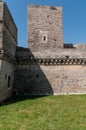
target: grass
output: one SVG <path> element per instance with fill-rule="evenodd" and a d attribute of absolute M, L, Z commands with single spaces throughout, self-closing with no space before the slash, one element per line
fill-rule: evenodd
<path fill-rule="evenodd" d="M 13 100 L 13 98 L 8 101 L 7 100 L 7 104 L 0 107 L 0 130 L 86 130 L 86 95 L 68 95 L 64 96 L 53 96 L 28 98 L 19 98 L 15 97 Z"/>

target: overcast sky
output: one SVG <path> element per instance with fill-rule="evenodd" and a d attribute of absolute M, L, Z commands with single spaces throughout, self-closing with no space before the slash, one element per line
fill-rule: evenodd
<path fill-rule="evenodd" d="M 46 5 L 58 6 L 62 6 L 63 8 L 63 33 L 64 43 L 86 43 L 86 0 L 2 0 L 7 4 L 10 11 L 17 26 L 18 30 L 18 42 L 19 46 L 27 47 L 27 8 L 28 4 Z"/>

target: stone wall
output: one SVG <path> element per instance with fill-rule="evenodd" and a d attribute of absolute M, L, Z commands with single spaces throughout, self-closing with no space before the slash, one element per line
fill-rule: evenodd
<path fill-rule="evenodd" d="M 31 50 L 32 51 L 38 51 L 42 49 L 46 50 L 48 48 L 62 48 L 63 46 L 62 25 L 62 7 L 60 7 L 42 6 L 31 5 L 29 6 L 28 15 L 28 38 L 29 36 L 28 41 L 29 47 Z"/>
<path fill-rule="evenodd" d="M 16 94 L 23 95 L 48 95 L 69 94 L 86 94 L 86 45 L 74 45 L 73 47 L 71 43 L 68 47 L 65 43 L 65 45 L 63 48 L 62 27 L 62 8 L 60 7 L 36 6 L 29 6 L 29 23 L 28 21 L 29 28 L 28 33 L 29 31 L 29 48 L 27 48 L 17 47 L 17 28 L 7 7 L 3 2 L 0 2 L 0 102 L 5 99 L 9 97 L 12 93 L 14 86 L 14 90 Z"/>
<path fill-rule="evenodd" d="M 65 65 L 61 66 L 41 66 L 42 69 L 45 75 L 48 79 L 48 80 L 51 85 L 52 91 L 53 89 L 53 94 L 68 94 L 75 93 L 73 94 L 77 93 L 75 94 L 82 93 L 86 93 L 86 77 L 85 79 L 86 75 L 86 66 L 78 66 L 80 65 L 76 66 L 78 65 L 74 66 L 70 65 L 66 66 L 67 65 L 63 66 Z"/>
<path fill-rule="evenodd" d="M 0 1 L 0 21 L 3 21 L 3 7 L 4 3 Z"/>
<path fill-rule="evenodd" d="M 0 48 L 3 49 L 7 50 L 11 55 L 15 56 L 15 54 L 17 43 L 17 28 L 12 17 L 8 8 L 5 3 L 1 2 L 0 3 Z"/>
<path fill-rule="evenodd" d="M 4 2 L 0 2 L 0 102 L 4 100 L 10 96 L 12 94 L 14 82 L 14 74 L 15 58 L 16 51 L 17 41 L 17 29 L 12 17 L 8 9 L 8 8 Z"/>
<path fill-rule="evenodd" d="M 7 7 L 5 3 L 4 3 L 3 7 L 4 5 L 3 12 L 3 48 L 8 51 L 11 55 L 15 56 L 17 43 L 17 28 L 11 15 L 8 8 Z"/>
<path fill-rule="evenodd" d="M 0 72 L 2 71 L 1 70 L 2 60 L 0 58 Z M 1 82 L 1 78 L 0 79 L 0 83 Z M 0 75 L 0 76 L 1 77 L 1 72 Z"/>
<path fill-rule="evenodd" d="M 11 34 L 11 32 L 10 34 L 8 30 L 5 25 L 4 27 L 3 25 L 3 49 L 7 50 L 9 54 L 15 57 L 16 49 L 17 44 L 15 40 Z"/>
<path fill-rule="evenodd" d="M 36 59 L 35 55 L 28 49 L 22 48 L 17 48 L 16 58 L 17 60 L 17 64 L 15 74 L 15 88 L 16 94 L 35 95 L 49 95 L 68 94 L 77 94 L 81 93 L 82 94 L 86 93 L 86 59 L 85 50 L 80 50 L 76 49 L 74 52 L 74 50 L 70 49 L 62 49 L 58 50 L 56 54 L 60 53 L 60 58 L 56 57 L 55 54 L 52 57 L 52 53 L 48 58 L 46 54 L 44 55 L 47 57 L 42 57 L 44 53 L 41 54 L 41 58 L 40 56 Z M 70 53 L 70 57 L 63 57 L 62 54 L 66 53 L 69 55 Z M 60 52 L 61 50 L 61 54 Z M 74 54 L 75 51 L 75 55 Z"/>
<path fill-rule="evenodd" d="M 9 34 L 10 32 L 12 36 L 17 43 L 17 28 L 12 16 L 6 4 L 4 2 L 3 9 L 3 20 L 5 25 L 9 32 Z"/>
<path fill-rule="evenodd" d="M 2 42 L 2 34 L 3 36 L 2 31 L 2 22 L 0 22 L 0 48 L 2 48 L 3 47 Z"/>
<path fill-rule="evenodd" d="M 0 59 L 1 63 L 0 61 L 1 65 L 0 74 L 0 102 L 6 99 L 12 95 L 14 80 L 14 66 L 10 63 L 4 60 L 2 62 Z"/>
<path fill-rule="evenodd" d="M 2 48 L 2 27 L 3 15 L 3 2 L 0 2 L 0 48 Z"/>
<path fill-rule="evenodd" d="M 49 95 L 68 94 L 82 94 L 86 93 L 86 66 L 84 65 L 39 65 L 18 65 L 16 69 L 15 84 L 15 89 L 17 93 L 17 94 L 38 95 Z"/>
<path fill-rule="evenodd" d="M 20 58 L 25 58 L 23 59 L 28 58 L 31 56 L 33 56 L 35 58 L 46 58 L 44 59 L 48 58 L 52 58 L 50 59 L 55 58 L 68 58 L 66 57 L 73 58 L 86 58 L 86 49 L 80 48 L 76 48 L 78 47 L 74 48 L 71 49 L 71 48 L 66 49 L 68 48 L 64 48 L 60 49 L 62 48 L 54 49 L 48 49 L 47 47 L 47 50 L 44 50 L 42 49 L 36 52 L 32 52 L 30 49 L 26 48 L 18 47 L 17 49 L 16 56 Z"/>

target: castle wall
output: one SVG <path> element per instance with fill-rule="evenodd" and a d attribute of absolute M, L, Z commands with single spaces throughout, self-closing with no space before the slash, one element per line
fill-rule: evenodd
<path fill-rule="evenodd" d="M 15 57 L 16 49 L 16 42 L 12 35 L 11 34 L 10 32 L 9 34 L 9 30 L 5 27 L 7 26 L 3 26 L 3 49 L 7 50 L 9 54 Z"/>
<path fill-rule="evenodd" d="M 1 68 L 2 60 L 0 60 L 0 72 L 1 72 Z M 1 77 L 1 73 L 0 73 L 0 77 Z M 0 78 L 0 79 L 1 79 L 1 78 Z"/>
<path fill-rule="evenodd" d="M 2 26 L 3 14 L 3 2 L 0 2 L 0 48 L 2 48 Z"/>
<path fill-rule="evenodd" d="M 48 94 L 52 95 L 53 93 L 53 91 L 51 87 L 50 83 L 40 67 L 37 65 L 38 66 L 30 65 L 25 65 L 21 66 L 17 66 L 16 70 L 17 68 L 15 79 L 15 88 L 16 94 L 29 95 L 50 95 Z"/>
<path fill-rule="evenodd" d="M 0 2 L 0 67 L 1 65 L 0 72 L 0 102 L 5 99 L 9 97 L 12 94 L 14 82 L 14 71 L 15 61 L 15 57 L 17 42 L 17 29 L 12 17 L 10 13 L 8 8 L 4 2 Z"/>
<path fill-rule="evenodd" d="M 86 58 L 86 50 L 84 49 L 80 49 L 74 48 L 76 49 L 60 49 L 54 50 L 56 49 L 52 50 L 48 49 L 44 51 L 45 50 L 34 52 L 32 52 L 35 58 L 67 58 L 65 57 L 74 58 Z M 25 55 L 24 53 L 23 56 Z"/>
<path fill-rule="evenodd" d="M 62 7 L 58 7 L 44 6 L 29 5 L 28 18 L 28 38 L 29 36 L 28 41 L 29 47 L 31 50 L 32 51 L 37 51 L 43 49 L 52 48 L 50 49 L 55 48 L 62 48 L 63 46 L 62 25 Z"/>
<path fill-rule="evenodd" d="M 86 58 L 85 49 L 57 49 L 57 52 L 52 52 L 52 53 L 48 51 L 49 52 L 45 53 L 46 51 L 39 54 L 39 52 L 35 54 L 34 56 L 30 49 L 22 48 L 17 48 L 16 59 L 17 57 L 17 63 L 15 77 L 15 90 L 17 94 L 38 95 L 46 95 L 71 94 L 77 94 L 81 93 L 82 94 L 86 93 Z M 68 56 L 70 57 L 65 57 Z M 35 55 L 37 54 L 37 56 Z"/>
<path fill-rule="evenodd" d="M 29 48 L 27 48 L 17 47 L 17 29 L 12 17 L 5 3 L 1 2 L 0 3 L 0 102 L 5 99 L 9 97 L 12 93 L 14 86 L 14 90 L 16 94 L 25 95 L 48 95 L 69 94 L 77 94 L 81 93 L 82 94 L 86 93 L 86 45 L 74 45 L 74 47 L 71 43 L 70 45 L 65 44 L 63 48 L 62 24 L 62 7 L 39 6 L 37 6 L 29 5 L 29 13 L 28 20 L 29 18 L 28 26 L 29 24 L 28 33 L 29 38 L 28 40 L 29 44 Z M 15 78 L 15 83 L 14 81 Z"/>
<path fill-rule="evenodd" d="M 86 93 L 86 81 L 85 83 L 86 79 L 86 66 L 76 66 L 71 65 L 67 66 L 41 66 L 42 69 L 44 73 L 48 79 L 48 80 L 51 85 L 52 91 L 53 89 L 53 94 L 66 94 L 77 93 L 75 94 L 80 93 Z"/>
<path fill-rule="evenodd" d="M 38 95 L 50 95 L 67 94 L 82 94 L 86 93 L 86 66 L 82 65 L 50 65 L 51 66 L 47 65 L 19 65 L 18 67 L 17 65 L 16 78 L 15 89 L 17 90 L 17 94 Z"/>
<path fill-rule="evenodd" d="M 1 2 L 0 3 L 0 48 L 3 49 L 7 50 L 11 55 L 15 56 L 15 54 L 17 43 L 17 28 L 12 17 L 8 8 L 5 3 Z"/>
<path fill-rule="evenodd" d="M 24 48 L 20 50 L 18 49 L 17 53 L 16 51 L 16 56 L 23 59 L 23 58 L 26 59 L 24 58 L 29 58 L 31 56 L 35 58 L 52 58 L 50 59 L 55 58 L 55 59 L 58 58 L 68 58 L 66 57 L 71 58 L 86 58 L 86 49 L 75 47 L 77 48 L 70 49 L 72 48 L 66 49 L 67 48 L 60 49 L 62 48 L 58 49 L 60 48 L 56 49 L 50 49 L 44 50 L 42 49 L 36 52 L 31 52 L 31 50 L 30 49 L 26 49 L 26 47 L 24 52 Z"/>
<path fill-rule="evenodd" d="M 0 47 L 1 49 L 3 45 L 2 44 L 2 23 L 0 21 Z"/>
<path fill-rule="evenodd" d="M 4 20 L 3 19 L 3 2 L 0 2 L 0 21 Z"/>
<path fill-rule="evenodd" d="M 1 67 L 0 74 L 0 102 L 11 96 L 13 90 L 14 78 L 14 66 L 10 63 L 8 63 L 8 62 L 4 60 L 2 61 L 0 60 Z"/>
<path fill-rule="evenodd" d="M 3 15 L 4 27 L 5 25 L 8 30 L 10 34 L 11 33 L 12 36 L 15 40 L 17 43 L 17 28 L 11 14 L 6 4 L 4 2 L 3 9 Z"/>
<path fill-rule="evenodd" d="M 1 82 L 1 70 L 2 60 L 0 58 L 0 84 Z"/>
<path fill-rule="evenodd" d="M 4 2 L 3 9 L 3 41 L 2 45 L 3 43 L 3 48 L 8 51 L 11 55 L 15 56 L 16 49 L 17 43 L 17 28 L 11 15 L 8 8 L 7 7 L 5 3 Z"/>

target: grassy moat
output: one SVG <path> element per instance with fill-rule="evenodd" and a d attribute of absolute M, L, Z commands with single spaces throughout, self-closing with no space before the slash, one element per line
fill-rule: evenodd
<path fill-rule="evenodd" d="M 17 98 L 11 99 L 7 101 L 6 105 L 2 105 L 0 108 L 0 130 L 86 130 L 86 95 L 67 95 L 65 96 L 48 96 L 44 97 L 24 98 Z"/>

